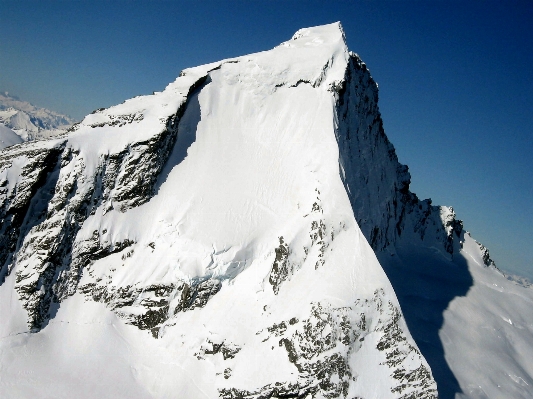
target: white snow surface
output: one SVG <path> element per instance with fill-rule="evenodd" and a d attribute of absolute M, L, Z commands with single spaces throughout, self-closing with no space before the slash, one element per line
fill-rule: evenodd
<path fill-rule="evenodd" d="M 497 269 L 485 267 L 477 242 L 466 232 L 462 251 L 468 262 L 468 269 L 472 276 L 473 283 L 465 297 L 455 297 L 444 314 L 444 323 L 439 334 L 443 343 L 447 361 L 457 377 L 463 392 L 458 398 L 533 398 L 533 310 L 533 289 L 529 288 L 508 280 Z"/>
<path fill-rule="evenodd" d="M 423 242 L 408 234 L 403 234 L 401 239 L 396 243 L 394 253 L 385 251 L 379 254 L 379 259 L 390 279 L 398 296 L 410 330 L 431 367 L 438 385 L 439 397 L 445 399 L 503 399 L 507 398 L 524 399 L 533 397 L 533 315 L 531 311 L 533 303 L 533 290 L 530 285 L 523 285 L 507 278 L 490 259 L 484 259 L 487 250 L 464 230 L 460 234 L 453 256 L 442 249 L 437 242 L 431 241 L 431 233 L 427 232 Z M 456 218 L 453 210 L 448 207 L 440 207 L 442 222 Z M 440 223 L 430 224 L 436 227 Z"/>

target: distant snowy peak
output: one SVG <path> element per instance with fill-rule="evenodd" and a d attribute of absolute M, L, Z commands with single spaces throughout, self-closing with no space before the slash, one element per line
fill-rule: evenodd
<path fill-rule="evenodd" d="M 73 119 L 68 116 L 43 108 L 36 107 L 28 102 L 23 101 L 4 92 L 0 94 L 0 124 L 12 130 L 24 141 L 37 140 L 53 137 L 65 132 L 65 130 L 75 122 Z"/>

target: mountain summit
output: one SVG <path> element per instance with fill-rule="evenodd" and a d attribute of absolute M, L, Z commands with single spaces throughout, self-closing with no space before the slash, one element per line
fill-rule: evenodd
<path fill-rule="evenodd" d="M 383 262 L 405 307 L 431 303 L 431 292 L 413 290 L 413 304 L 406 303 L 408 283 L 399 281 L 394 271 L 412 269 L 413 281 L 421 279 L 423 268 L 415 260 L 434 261 L 461 277 L 456 297 L 472 284 L 465 256 L 482 263 L 478 268 L 506 281 L 493 266 L 487 252 L 466 234 L 451 208 L 436 207 L 410 193 L 408 168 L 399 164 L 393 147 L 385 135 L 377 104 L 377 86 L 359 56 L 348 51 L 340 23 L 304 29 L 272 50 L 187 69 L 162 92 L 131 99 L 112 108 L 97 110 L 72 127 L 66 137 L 8 147 L 0 153 L 1 249 L 0 293 L 2 397 L 56 396 L 118 398 L 437 398 L 437 384 L 430 368 L 442 366 L 443 354 L 431 352 L 436 338 L 421 316 L 443 311 L 438 306 L 404 318 L 397 296 L 378 258 Z M 428 364 L 408 329 L 410 320 L 417 332 L 429 332 L 427 342 Z M 446 392 L 461 392 L 456 379 L 437 370 Z M 443 300 L 447 304 L 455 297 L 443 288 Z"/>

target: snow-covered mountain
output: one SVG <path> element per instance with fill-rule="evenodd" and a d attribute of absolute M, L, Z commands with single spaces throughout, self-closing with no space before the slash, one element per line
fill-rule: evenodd
<path fill-rule="evenodd" d="M 38 108 L 27 102 L 23 101 L 4 92 L 0 94 L 0 125 L 12 130 L 15 133 L 24 141 L 45 139 L 57 136 L 65 132 L 75 122 L 72 118 L 44 108 Z M 4 133 L 0 132 L 3 136 Z"/>
<path fill-rule="evenodd" d="M 442 397 L 529 397 L 533 383 L 530 363 L 533 318 L 526 310 L 533 299 L 533 291 L 509 281 L 493 266 L 486 250 L 467 235 L 450 207 L 436 207 L 410 193 L 408 168 L 399 164 L 393 147 L 385 135 L 377 103 L 377 87 L 363 61 L 347 49 L 340 23 L 299 30 L 293 38 L 272 50 L 188 69 L 162 92 L 135 98 L 86 117 L 64 137 L 9 147 L 0 152 L 0 267 L 0 397 L 155 398 L 427 398 Z"/>

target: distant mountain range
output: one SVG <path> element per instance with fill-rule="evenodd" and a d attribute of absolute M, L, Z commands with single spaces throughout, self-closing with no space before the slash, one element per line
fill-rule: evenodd
<path fill-rule="evenodd" d="M 18 142 L 46 139 L 57 136 L 63 132 L 76 121 L 66 115 L 61 114 L 44 108 L 37 107 L 26 101 L 23 101 L 7 92 L 2 92 L 0 96 L 0 132 L 0 149 Z M 20 140 L 15 137 L 18 136 Z"/>

